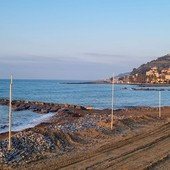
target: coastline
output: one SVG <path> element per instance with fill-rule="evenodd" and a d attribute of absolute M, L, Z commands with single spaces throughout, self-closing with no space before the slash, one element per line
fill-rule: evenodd
<path fill-rule="evenodd" d="M 13 148 L 11 152 L 7 151 L 8 135 L 7 133 L 0 134 L 0 157 L 1 167 L 8 169 L 10 168 L 19 170 L 30 169 L 42 169 L 48 166 L 52 169 L 67 167 L 66 169 L 73 169 L 77 166 L 80 166 L 82 160 L 87 159 L 87 164 L 82 164 L 82 169 L 90 165 L 87 158 L 92 156 L 96 153 L 100 154 L 102 148 L 108 149 L 108 146 L 117 145 L 116 142 L 120 143 L 125 142 L 131 139 L 132 140 L 129 149 L 135 146 L 132 141 L 136 141 L 136 135 L 141 135 L 154 129 L 165 126 L 169 126 L 170 117 L 169 113 L 170 107 L 162 107 L 162 117 L 158 118 L 158 108 L 144 107 L 138 107 L 114 110 L 114 115 L 113 130 L 110 130 L 110 118 L 111 110 L 88 110 L 84 108 L 66 108 L 64 104 L 63 107 L 57 110 L 56 114 L 45 122 L 39 124 L 32 128 L 29 128 L 12 134 Z M 133 166 L 129 163 L 126 168 Z M 122 154 L 120 149 L 117 153 Z M 104 159 L 104 155 L 100 157 Z M 24 151 L 22 148 L 24 145 Z M 79 154 L 79 157 L 75 156 Z M 95 167 L 95 162 L 93 162 Z"/>
<path fill-rule="evenodd" d="M 115 81 L 115 84 L 122 85 L 138 85 L 140 87 L 159 87 L 163 86 L 168 87 L 170 86 L 170 84 L 158 84 L 144 83 L 116 83 Z M 97 81 L 91 81 L 77 82 L 69 82 L 59 83 L 62 84 L 112 84 L 112 83 L 107 81 L 101 80 Z"/>

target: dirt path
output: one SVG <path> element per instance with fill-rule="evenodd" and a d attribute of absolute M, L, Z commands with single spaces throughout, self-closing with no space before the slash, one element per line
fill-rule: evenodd
<path fill-rule="evenodd" d="M 170 122 L 158 128 L 153 131 L 147 132 L 117 143 L 112 144 L 103 146 L 95 153 L 90 155 L 86 155 L 85 157 L 80 157 L 76 159 L 74 158 L 67 160 L 63 161 L 63 163 L 57 165 L 56 168 L 65 170 L 78 169 L 115 169 L 115 170 L 119 169 L 123 170 L 124 169 L 134 170 L 134 169 L 138 170 L 143 169 L 170 169 L 170 162 L 169 158 L 170 148 Z M 49 169 L 53 167 L 49 165 Z"/>

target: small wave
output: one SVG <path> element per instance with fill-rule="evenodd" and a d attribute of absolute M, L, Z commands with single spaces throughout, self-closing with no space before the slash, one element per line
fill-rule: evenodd
<path fill-rule="evenodd" d="M 22 123 L 18 123 L 12 124 L 12 131 L 18 131 L 23 130 L 29 128 L 31 128 L 41 123 L 46 121 L 51 117 L 55 115 L 55 113 L 49 113 L 45 115 L 40 115 L 40 117 L 32 119 L 33 120 L 27 121 L 23 121 Z M 7 132 L 8 130 L 8 125 L 1 125 L 0 128 L 1 129 L 0 132 L 1 133 Z"/>
<path fill-rule="evenodd" d="M 41 115 L 40 117 L 36 118 L 35 118 L 31 121 L 26 124 L 23 124 L 19 126 L 16 126 L 11 130 L 15 131 L 24 130 L 24 129 L 33 127 L 41 123 L 46 121 L 51 117 L 55 115 L 55 113 L 49 113 L 45 115 Z"/>
<path fill-rule="evenodd" d="M 49 113 L 44 115 L 43 115 L 37 118 L 35 118 L 34 117 L 33 122 L 37 123 L 41 123 L 43 121 L 49 120 L 47 119 L 55 115 L 55 113 Z"/>

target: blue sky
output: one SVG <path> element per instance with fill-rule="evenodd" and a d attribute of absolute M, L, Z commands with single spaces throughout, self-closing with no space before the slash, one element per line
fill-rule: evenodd
<path fill-rule="evenodd" d="M 0 77 L 4 78 L 8 78 L 11 73 L 15 78 L 34 79 L 102 79 L 111 76 L 113 71 L 116 74 L 130 71 L 134 68 L 146 62 L 169 53 L 170 41 L 170 24 L 169 20 L 170 16 L 169 12 L 170 4 L 170 0 L 91 0 L 4 0 L 0 0 Z"/>

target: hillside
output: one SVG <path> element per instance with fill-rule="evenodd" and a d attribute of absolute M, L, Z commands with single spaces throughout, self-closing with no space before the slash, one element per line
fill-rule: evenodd
<path fill-rule="evenodd" d="M 139 67 L 138 68 L 134 68 L 132 72 L 129 75 L 120 77 L 117 82 L 120 83 L 141 83 L 158 84 L 170 84 L 170 54 L 167 54 L 167 55 L 160 57 L 155 60 L 150 61 L 145 64 L 143 64 Z"/>
<path fill-rule="evenodd" d="M 125 73 L 121 73 L 116 76 L 115 77 L 115 78 L 119 78 L 124 77 L 130 75 L 131 72 L 127 72 Z"/>
<path fill-rule="evenodd" d="M 147 64 L 142 64 L 140 67 L 136 68 L 135 67 L 131 73 L 131 75 L 138 74 L 146 74 L 147 70 L 148 71 L 153 67 L 157 67 L 159 72 L 160 70 L 161 72 L 161 70 L 170 68 L 170 54 L 167 54 L 167 55 L 160 57 L 155 60 L 153 60 L 149 62 L 145 63 Z"/>

